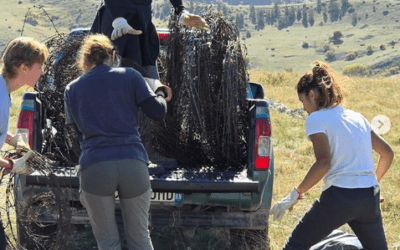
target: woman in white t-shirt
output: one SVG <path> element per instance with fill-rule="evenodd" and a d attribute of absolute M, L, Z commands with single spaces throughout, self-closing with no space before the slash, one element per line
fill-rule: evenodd
<path fill-rule="evenodd" d="M 352 229 L 365 249 L 376 249 L 383 250 L 388 249 L 383 228 L 380 207 L 380 189 L 379 182 L 390 167 L 394 156 L 393 151 L 389 144 L 372 130 L 370 124 L 361 114 L 345 108 L 340 105 L 343 99 L 343 92 L 335 79 L 337 75 L 328 65 L 320 62 L 315 62 L 311 74 L 304 74 L 297 84 L 298 99 L 303 103 L 304 109 L 309 115 L 306 121 L 306 132 L 313 145 L 316 161 L 298 187 L 293 189 L 290 194 L 271 209 L 274 220 L 281 219 L 285 211 L 293 206 L 301 196 L 322 179 L 324 184 L 321 196 L 313 205 L 300 221 L 288 239 L 284 249 L 308 249 L 330 234 L 334 230 L 347 223 Z M 380 155 L 376 171 L 374 164 L 372 150 Z"/>

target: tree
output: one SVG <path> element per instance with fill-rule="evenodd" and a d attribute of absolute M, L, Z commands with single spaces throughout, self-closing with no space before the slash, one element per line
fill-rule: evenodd
<path fill-rule="evenodd" d="M 325 23 L 327 22 L 328 18 L 328 12 L 326 7 L 324 7 L 323 12 L 323 19 Z"/>
<path fill-rule="evenodd" d="M 264 12 L 263 10 L 259 10 L 257 16 L 259 17 L 257 18 L 258 20 L 257 24 L 258 30 L 263 30 L 265 28 L 264 17 Z"/>
<path fill-rule="evenodd" d="M 252 24 L 256 24 L 257 20 L 256 18 L 256 14 L 254 5 L 250 5 L 250 11 L 249 18 Z"/>
<path fill-rule="evenodd" d="M 350 6 L 349 1 L 347 0 L 341 0 L 341 16 L 344 16 L 347 12 Z"/>
<path fill-rule="evenodd" d="M 244 28 L 245 26 L 244 18 L 243 14 L 239 13 L 241 14 L 238 13 L 236 16 L 236 25 L 239 30 Z"/>
<path fill-rule="evenodd" d="M 309 27 L 308 26 L 308 22 L 307 9 L 306 5 L 303 5 L 302 14 L 302 23 L 305 28 Z"/>
<path fill-rule="evenodd" d="M 302 12 L 300 8 L 301 7 L 297 7 L 297 16 L 296 14 L 297 21 L 300 21 L 302 18 Z"/>
<path fill-rule="evenodd" d="M 292 26 L 294 23 L 296 19 L 296 14 L 294 6 L 291 6 L 288 18 L 288 26 Z"/>
<path fill-rule="evenodd" d="M 228 16 L 228 8 L 226 3 L 223 3 L 222 6 L 222 11 L 224 16 Z"/>
<path fill-rule="evenodd" d="M 195 2 L 191 1 L 189 6 L 189 10 L 187 10 L 191 13 L 193 13 L 194 9 L 194 3 Z"/>
<path fill-rule="evenodd" d="M 266 11 L 265 18 L 266 24 L 271 25 L 272 25 L 272 10 L 268 9 Z"/>
<path fill-rule="evenodd" d="M 317 13 L 320 14 L 322 10 L 322 5 L 321 0 L 317 0 Z"/>
<path fill-rule="evenodd" d="M 358 21 L 357 15 L 355 12 L 352 17 L 352 25 L 355 27 L 357 25 Z"/>
<path fill-rule="evenodd" d="M 340 10 L 338 4 L 337 5 L 336 0 L 330 0 L 330 6 L 329 4 L 330 12 L 330 21 L 333 22 L 337 21 L 339 18 L 340 14 Z"/>
<path fill-rule="evenodd" d="M 275 1 L 273 8 L 273 20 L 274 22 L 278 20 L 279 20 L 280 16 L 280 10 L 278 5 Z"/>
<path fill-rule="evenodd" d="M 315 21 L 314 17 L 314 13 L 313 9 L 310 9 L 308 15 L 308 20 L 311 27 L 314 25 Z"/>

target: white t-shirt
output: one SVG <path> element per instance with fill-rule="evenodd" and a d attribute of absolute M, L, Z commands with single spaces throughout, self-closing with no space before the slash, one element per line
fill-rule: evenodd
<path fill-rule="evenodd" d="M 368 121 L 359 113 L 346 109 L 341 106 L 336 106 L 329 108 L 325 108 L 314 112 L 309 115 L 306 121 L 306 132 L 308 137 L 313 134 L 320 133 L 325 133 L 329 140 L 331 159 L 331 167 L 323 179 L 324 184 L 323 191 L 333 185 L 338 187 L 347 188 L 367 188 L 375 185 L 379 185 L 376 176 L 372 150 L 371 131 L 371 127 Z"/>

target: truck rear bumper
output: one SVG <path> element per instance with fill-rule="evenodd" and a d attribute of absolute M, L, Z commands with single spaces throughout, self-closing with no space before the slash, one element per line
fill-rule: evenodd
<path fill-rule="evenodd" d="M 150 211 L 150 225 L 153 226 L 180 227 L 192 227 L 215 228 L 245 229 L 250 229 L 254 230 L 267 228 L 268 224 L 268 213 L 254 212 L 249 213 L 243 212 L 228 212 L 230 213 L 222 212 L 196 212 L 176 211 L 172 212 L 168 211 Z"/>
<path fill-rule="evenodd" d="M 268 224 L 268 213 L 258 212 L 253 212 L 249 213 L 245 212 L 200 212 L 178 211 L 170 211 L 150 210 L 149 215 L 149 225 L 152 226 L 179 227 L 184 227 L 191 228 L 195 227 L 210 228 L 220 228 L 261 230 L 267 228 Z M 39 214 L 36 218 L 36 221 L 42 223 L 56 223 L 59 219 L 55 210 L 53 209 L 49 209 L 45 211 L 36 207 L 32 209 Z M 89 224 L 90 220 L 85 209 L 71 209 L 71 224 Z M 117 210 L 116 214 L 120 214 Z"/>

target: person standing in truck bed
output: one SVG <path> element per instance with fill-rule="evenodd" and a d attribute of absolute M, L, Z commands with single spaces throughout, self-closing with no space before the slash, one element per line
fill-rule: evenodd
<path fill-rule="evenodd" d="M 124 223 L 124 230 L 129 249 L 146 250 L 153 249 L 148 230 L 148 216 L 151 192 L 148 168 L 149 160 L 138 133 L 138 113 L 140 108 L 150 118 L 160 120 L 164 118 L 167 109 L 164 92 L 160 91 L 155 94 L 149 87 L 140 73 L 133 68 L 111 67 L 115 62 L 116 52 L 110 39 L 102 34 L 94 34 L 86 37 L 80 50 L 80 58 L 78 62 L 84 74 L 67 85 L 64 96 L 65 102 L 66 125 L 74 127 L 81 135 L 80 145 L 82 150 L 79 160 L 80 168 L 78 173 L 80 181 L 80 200 L 87 210 L 99 249 L 121 249 L 120 239 L 115 218 L 115 192 L 118 191 Z"/>
<path fill-rule="evenodd" d="M 48 59 L 48 50 L 45 45 L 29 37 L 19 37 L 12 40 L 7 46 L 3 55 L 2 60 L 3 65 L 0 77 L 0 148 L 2 148 L 4 141 L 15 148 L 29 145 L 28 137 L 20 134 L 14 135 L 8 133 L 9 118 L 11 105 L 12 105 L 10 93 L 18 89 L 23 86 L 33 87 L 40 76 L 44 74 L 42 67 L 43 63 Z M 30 174 L 25 162 L 32 156 L 32 152 L 28 151 L 24 156 L 18 159 L 0 158 L 0 166 L 2 169 L 2 176 L 11 170 L 15 173 L 20 174 Z M 6 250 L 6 241 L 3 226 L 0 217 L 0 250 Z"/>
<path fill-rule="evenodd" d="M 347 223 L 352 229 L 365 249 L 376 249 L 383 250 L 388 249 L 383 227 L 380 206 L 380 187 L 379 182 L 391 166 L 394 155 L 393 150 L 387 142 L 373 131 L 369 123 L 361 114 L 345 108 L 340 105 L 344 97 L 341 89 L 337 81 L 337 76 L 328 65 L 320 62 L 315 62 L 311 74 L 305 74 L 297 84 L 297 92 L 305 110 L 309 115 L 306 121 L 306 132 L 313 145 L 316 161 L 298 187 L 293 189 L 290 194 L 271 209 L 274 220 L 281 219 L 286 210 L 292 208 L 300 197 L 323 178 L 324 185 L 321 196 L 299 222 L 289 238 L 284 248 L 286 250 L 299 249 L 308 249 L 336 229 Z M 373 150 L 380 156 L 376 170 L 374 165 Z"/>
<path fill-rule="evenodd" d="M 152 0 L 103 0 L 91 28 L 91 33 L 101 33 L 111 38 L 119 54 L 122 58 L 120 67 L 133 67 L 139 70 L 143 76 L 153 79 L 160 79 L 156 62 L 160 52 L 160 48 L 158 36 L 156 29 L 152 21 Z M 173 168 L 177 167 L 177 163 L 174 159 L 165 157 L 155 150 L 152 145 L 150 136 L 152 128 L 146 118 L 142 117 L 140 132 L 147 152 L 152 163 L 168 168 Z M 174 9 L 174 13 L 179 16 L 179 23 L 199 29 L 206 30 L 209 28 L 204 19 L 197 15 L 193 15 L 188 12 L 183 5 L 181 0 L 169 0 Z"/>

